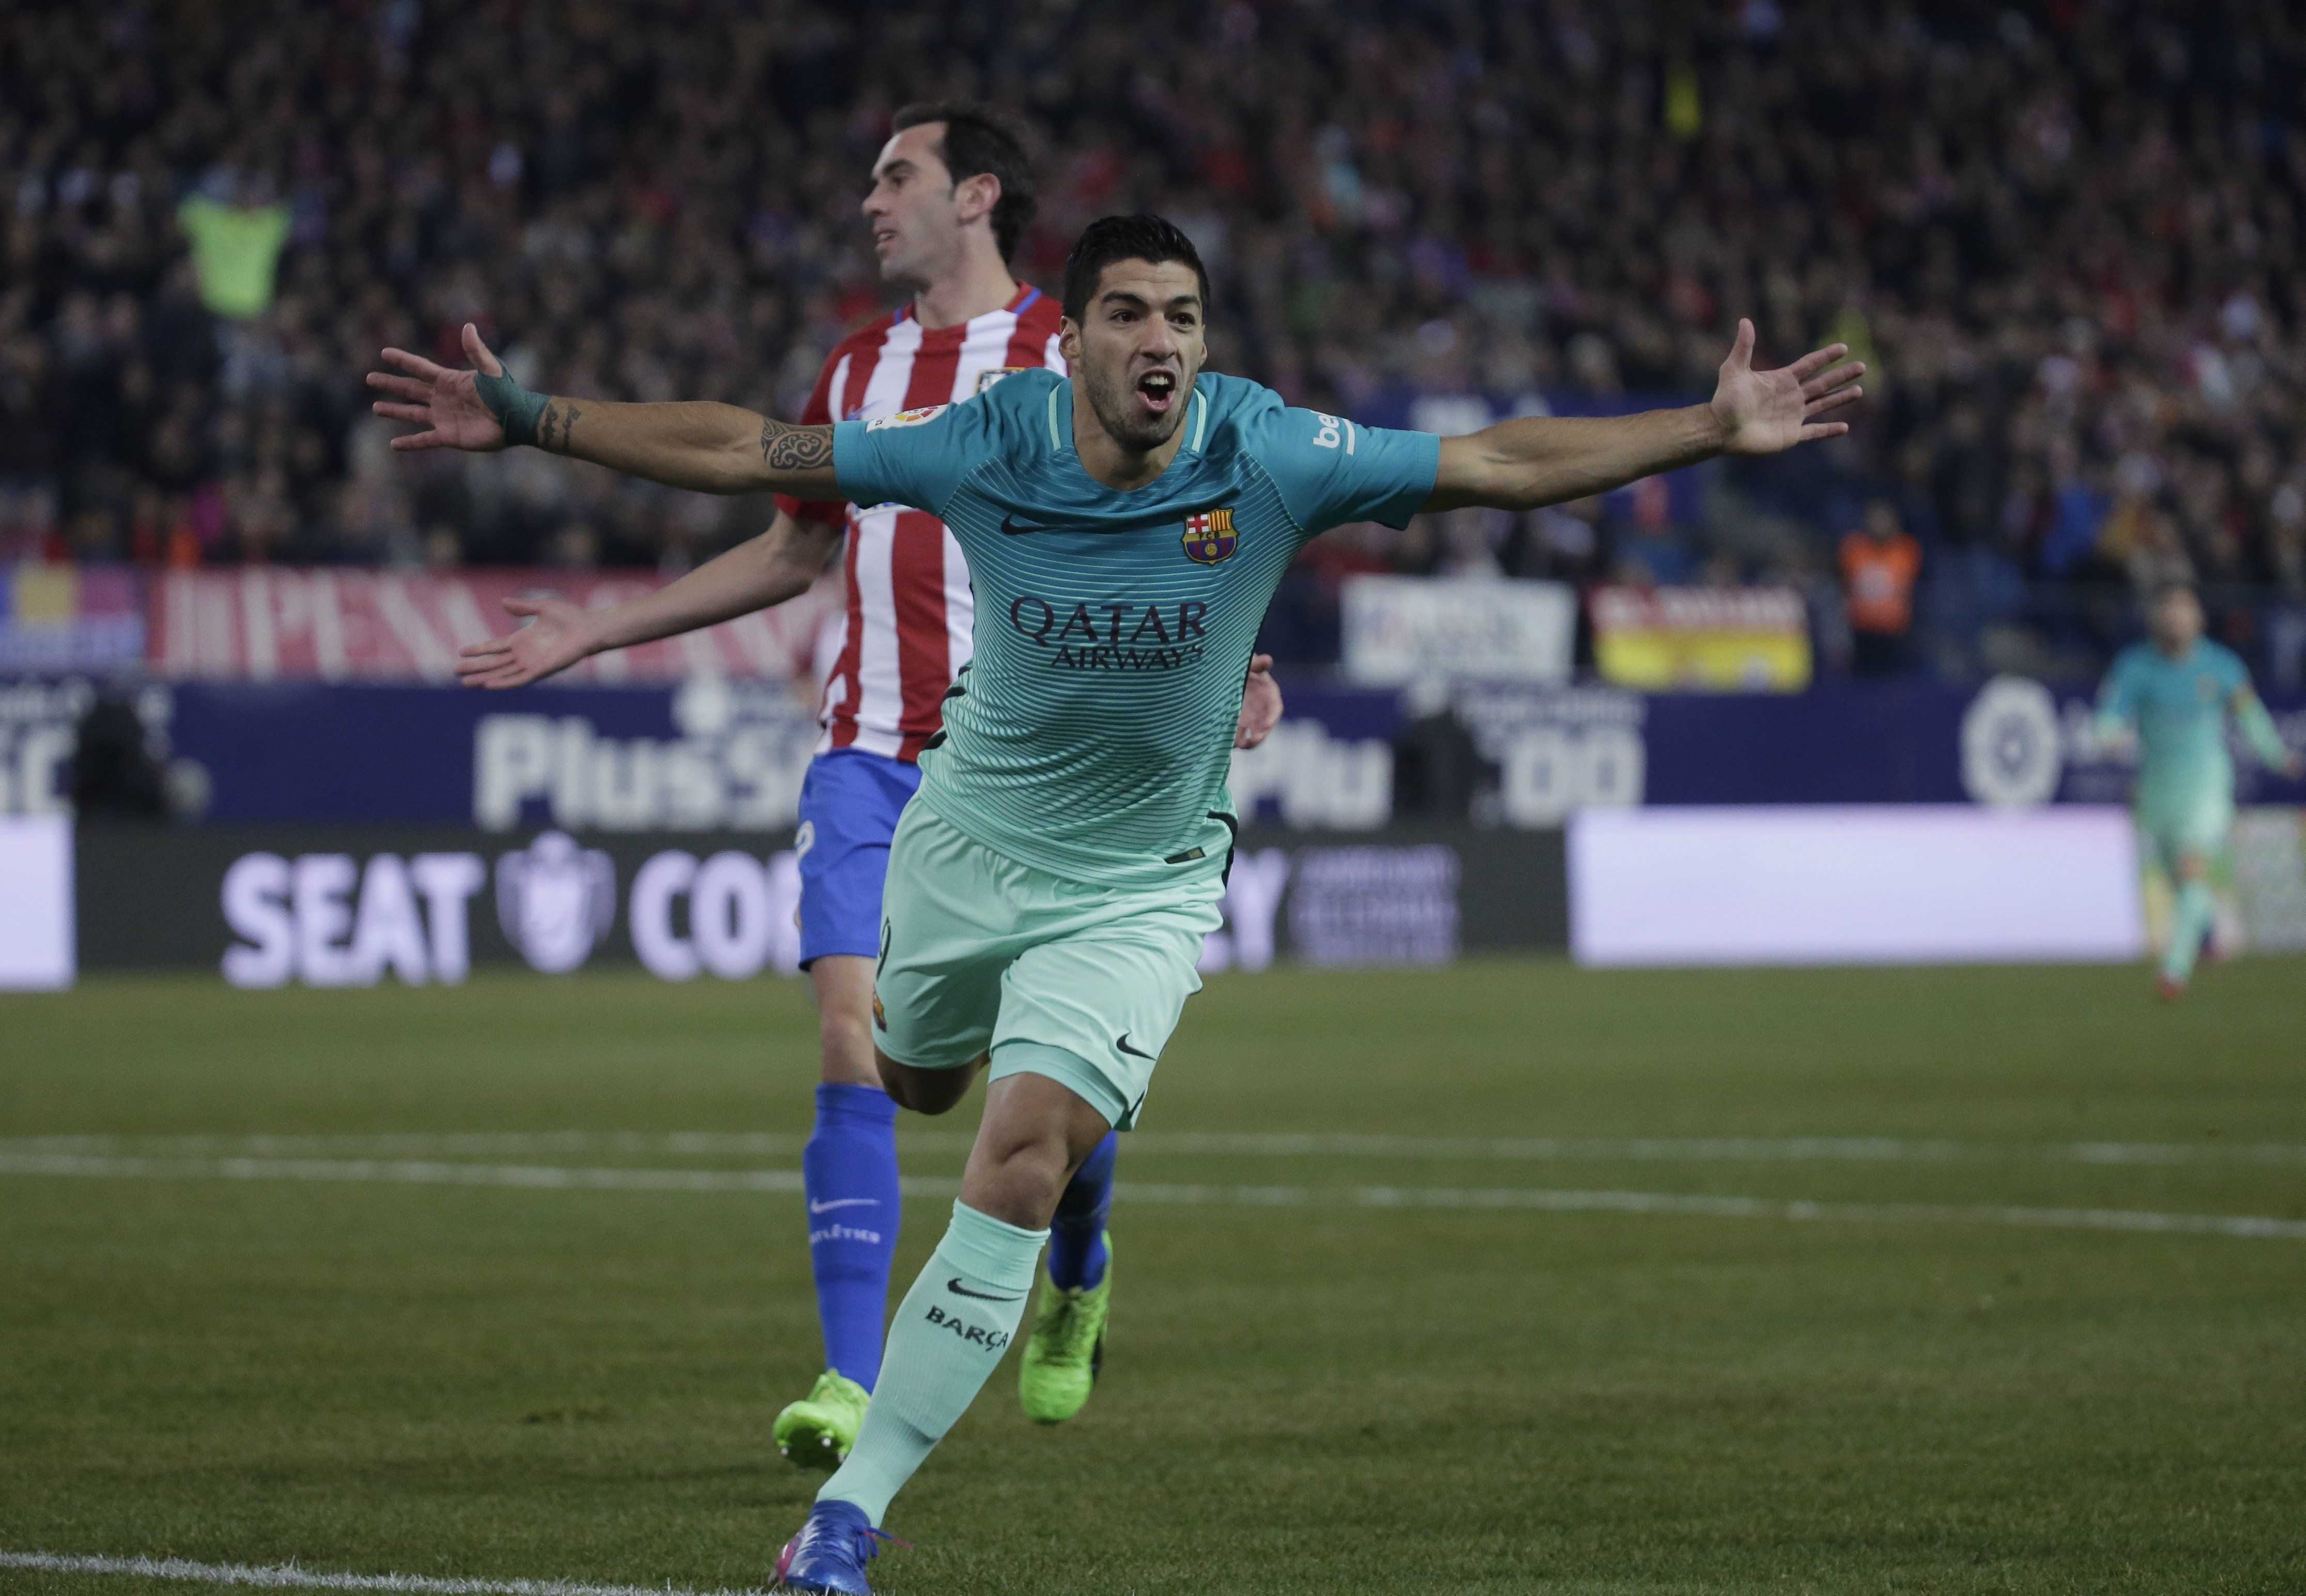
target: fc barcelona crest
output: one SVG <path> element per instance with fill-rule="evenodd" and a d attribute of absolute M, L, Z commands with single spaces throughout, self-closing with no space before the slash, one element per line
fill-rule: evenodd
<path fill-rule="evenodd" d="M 1233 508 L 1221 508 L 1186 516 L 1182 543 L 1186 558 L 1197 563 L 1212 566 L 1231 558 L 1238 547 L 1238 537 L 1234 528 Z"/>

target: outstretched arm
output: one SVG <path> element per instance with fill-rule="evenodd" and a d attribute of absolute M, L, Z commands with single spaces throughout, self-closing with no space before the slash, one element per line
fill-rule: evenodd
<path fill-rule="evenodd" d="M 1786 368 L 1755 371 L 1751 363 L 1755 332 L 1750 320 L 1742 320 L 1713 397 L 1708 405 L 1607 418 L 1519 417 L 1472 434 L 1441 440 L 1438 479 L 1422 509 L 1435 511 L 1481 504 L 1518 511 L 1570 500 L 1724 454 L 1763 455 L 1845 433 L 1847 423 L 1815 419 L 1861 397 L 1862 363 L 1834 364 L 1848 350 L 1840 344 L 1813 352 Z"/>
<path fill-rule="evenodd" d="M 820 575 L 841 533 L 822 523 L 798 520 L 781 510 L 770 528 L 650 594 L 604 609 L 588 610 L 559 598 L 508 599 L 505 609 L 530 624 L 462 650 L 456 670 L 464 685 L 489 688 L 513 688 L 549 677 L 595 653 L 694 630 L 785 602 L 807 591 Z"/>
<path fill-rule="evenodd" d="M 375 414 L 427 429 L 393 440 L 396 449 L 454 448 L 483 452 L 524 443 L 677 487 L 723 495 L 776 491 L 815 500 L 837 498 L 831 427 L 788 424 L 738 406 L 711 402 L 633 404 L 534 395 L 506 375 L 469 322 L 463 329 L 464 348 L 474 370 L 451 370 L 408 352 L 387 348 L 382 358 L 397 371 L 369 372 L 368 385 L 389 397 L 372 405 Z"/>
<path fill-rule="evenodd" d="M 2306 778 L 2306 755 L 2287 748 L 2263 703 L 2248 685 L 2235 688 L 2228 704 L 2245 736 L 2262 762 L 2293 781 Z"/>
<path fill-rule="evenodd" d="M 2102 683 L 2093 721 L 2094 736 L 2099 747 L 2118 752 L 2127 747 L 2132 738 L 2135 707 L 2127 655 L 2117 661 Z"/>

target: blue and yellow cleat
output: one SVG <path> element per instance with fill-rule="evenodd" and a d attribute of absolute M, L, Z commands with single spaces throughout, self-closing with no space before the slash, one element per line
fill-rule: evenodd
<path fill-rule="evenodd" d="M 879 1553 L 883 1542 L 906 1545 L 872 1526 L 862 1509 L 847 1501 L 834 1499 L 816 1501 L 800 1531 L 786 1544 L 776 1561 L 776 1588 L 807 1592 L 837 1592 L 846 1596 L 872 1596 L 863 1566 Z"/>

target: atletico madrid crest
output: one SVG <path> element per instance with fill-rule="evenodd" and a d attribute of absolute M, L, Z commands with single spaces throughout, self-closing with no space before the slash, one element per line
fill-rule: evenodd
<path fill-rule="evenodd" d="M 1234 525 L 1234 509 L 1227 507 L 1190 516 L 1185 519 L 1183 543 L 1185 557 L 1197 563 L 1212 566 L 1231 558 L 1238 547 L 1238 537 Z"/>

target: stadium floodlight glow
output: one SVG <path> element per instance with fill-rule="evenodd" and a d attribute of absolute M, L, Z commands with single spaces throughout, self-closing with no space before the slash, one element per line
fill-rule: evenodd
<path fill-rule="evenodd" d="M 1992 810 L 1957 806 L 1663 807 L 1586 811 L 1573 819 L 1567 841 L 1573 955 L 1584 965 L 1738 965 L 1929 962 L 2123 961 L 2145 951 L 2136 849 L 2128 815 L 2116 807 L 2067 806 L 2029 810 Z"/>

